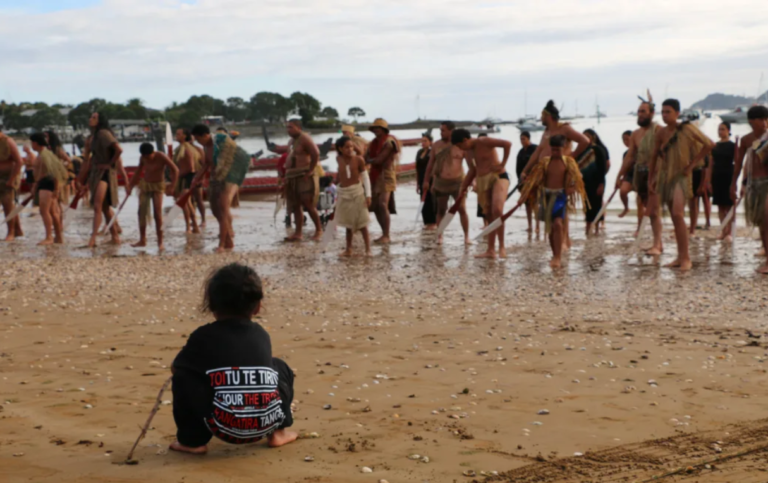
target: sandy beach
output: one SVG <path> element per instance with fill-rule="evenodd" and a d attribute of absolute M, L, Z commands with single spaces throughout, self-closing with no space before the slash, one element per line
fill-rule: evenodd
<path fill-rule="evenodd" d="M 510 260 L 486 262 L 473 259 L 482 246 L 463 248 L 458 223 L 449 230 L 445 246 L 437 247 L 432 236 L 413 229 L 415 196 L 405 186 L 394 228 L 396 244 L 374 248 L 375 257 L 338 261 L 342 236 L 323 254 L 315 243 L 287 247 L 279 242 L 285 229 L 273 226 L 271 203 L 246 203 L 236 211 L 237 252 L 221 257 L 209 253 L 217 232 L 212 218 L 205 235 L 186 242 L 179 222 L 169 236 L 169 255 L 157 257 L 152 234 L 146 252 L 127 247 L 81 250 L 73 240 L 68 247 L 39 248 L 24 239 L 0 247 L 3 256 L 0 302 L 2 402 L 0 409 L 0 467 L 7 482 L 190 482 L 267 480 L 291 482 L 519 482 L 642 481 L 682 468 L 670 481 L 764 481 L 768 428 L 765 333 L 768 308 L 768 279 L 754 274 L 758 244 L 744 228 L 735 249 L 720 247 L 713 228 L 692 241 L 693 272 L 685 274 L 659 268 L 658 261 L 633 256 L 632 223 L 609 217 L 607 235 L 586 240 L 581 222 L 572 223 L 574 244 L 563 271 L 553 274 L 546 264 L 550 253 L 545 243 L 527 238 L 521 217 L 509 224 Z M 193 329 L 213 320 L 198 311 L 202 282 L 210 269 L 235 260 L 252 264 L 265 279 L 265 307 L 259 321 L 271 334 L 274 354 L 285 359 L 296 372 L 295 429 L 307 437 L 278 450 L 259 445 L 237 447 L 214 441 L 206 457 L 193 457 L 167 452 L 175 434 L 169 394 L 136 453 L 137 466 L 121 466 L 169 373 L 169 365 Z M 134 213 L 121 218 L 126 243 L 135 237 Z M 23 219 L 31 240 L 40 235 L 39 218 Z M 664 261 L 673 256 L 674 242 L 668 239 Z M 69 237 L 88 229 L 75 224 Z"/>

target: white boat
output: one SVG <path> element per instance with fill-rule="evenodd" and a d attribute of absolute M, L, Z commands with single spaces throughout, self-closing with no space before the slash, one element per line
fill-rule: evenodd
<path fill-rule="evenodd" d="M 472 134 L 492 134 L 501 132 L 499 127 L 490 124 L 488 125 L 478 125 L 474 124 L 464 128 Z"/>
<path fill-rule="evenodd" d="M 706 120 L 706 117 L 701 109 L 684 109 L 680 115 L 680 119 L 684 121 L 688 121 L 693 124 L 699 127 L 703 126 Z"/>
<path fill-rule="evenodd" d="M 543 131 L 547 128 L 542 124 L 527 123 L 517 124 L 516 126 L 518 130 L 523 131 L 534 132 Z"/>
<path fill-rule="evenodd" d="M 734 124 L 747 123 L 747 112 L 750 106 L 738 106 L 732 111 L 727 113 L 721 114 L 719 116 L 723 122 L 728 122 Z"/>

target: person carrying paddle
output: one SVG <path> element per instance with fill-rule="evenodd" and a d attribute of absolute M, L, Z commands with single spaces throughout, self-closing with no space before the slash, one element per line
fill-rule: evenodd
<path fill-rule="evenodd" d="M 666 126 L 657 133 L 651 161 L 649 180 L 649 193 L 658 195 L 661 203 L 669 207 L 674 228 L 678 251 L 677 258 L 664 267 L 671 268 L 678 268 L 682 271 L 689 271 L 692 267 L 688 246 L 688 233 L 684 217 L 685 205 L 693 196 L 692 172 L 714 148 L 714 143 L 695 126 L 688 122 L 678 123 L 680 104 L 677 99 L 666 99 L 662 105 L 662 118 Z"/>
<path fill-rule="evenodd" d="M 294 392 L 294 373 L 285 361 L 273 357 L 270 336 L 263 327 L 252 319 L 259 313 L 264 296 L 261 279 L 252 268 L 238 263 L 233 263 L 217 269 L 206 281 L 202 309 L 214 315 L 215 321 L 196 329 L 190 336 L 172 364 L 173 416 L 177 427 L 176 440 L 170 446 L 171 450 L 199 455 L 207 453 L 208 443 L 214 436 L 228 444 L 250 444 L 266 438 L 270 447 L 279 447 L 297 440 L 298 434 L 287 429 L 293 424 L 291 408 Z"/>
<path fill-rule="evenodd" d="M 0 124 L 0 202 L 6 217 L 14 210 L 16 193 L 18 187 L 18 181 L 23 165 L 16 143 L 12 139 L 2 132 L 2 127 Z M 12 241 L 17 237 L 24 237 L 18 215 L 7 222 L 8 231 L 5 241 Z"/>
<path fill-rule="evenodd" d="M 95 248 L 103 214 L 108 224 L 113 214 L 111 208 L 118 206 L 118 192 L 117 169 L 123 151 L 113 134 L 106 116 L 100 112 L 95 112 L 90 117 L 89 124 L 92 134 L 86 141 L 84 151 L 84 163 L 78 178 L 78 185 L 83 189 L 89 189 L 94 211 L 94 217 L 91 237 L 88 243 L 88 248 Z M 116 245 L 120 243 L 118 228 L 116 223 L 111 226 L 111 242 Z"/>
<path fill-rule="evenodd" d="M 538 147 L 538 145 L 531 142 L 531 135 L 529 131 L 522 131 L 520 134 L 521 148 L 517 154 L 516 167 L 516 173 L 519 185 L 522 181 L 522 174 L 530 159 Z M 526 214 L 528 225 L 528 234 L 533 232 L 534 209 L 536 205 L 536 200 L 532 198 L 525 201 Z M 540 230 L 538 217 L 535 217 L 535 232 L 538 238 Z"/>
<path fill-rule="evenodd" d="M 468 157 L 474 160 L 470 165 L 469 170 L 462 184 L 459 197 L 463 198 L 476 178 L 476 192 L 486 220 L 490 223 L 502 216 L 510 182 L 506 167 L 511 152 L 512 142 L 495 138 L 485 137 L 473 139 L 467 129 L 455 129 L 451 137 L 451 144 L 467 152 Z M 476 258 L 496 258 L 495 243 L 497 238 L 499 247 L 498 256 L 503 259 L 507 256 L 504 241 L 504 223 L 501 227 L 489 235 L 487 251 Z M 503 148 L 503 160 L 499 163 L 497 148 Z"/>
<path fill-rule="evenodd" d="M 437 215 L 436 219 L 438 226 L 448 210 L 448 202 L 451 197 L 459 203 L 458 211 L 465 239 L 465 246 L 472 245 L 469 235 L 469 218 L 466 208 L 466 198 L 458 199 L 464 176 L 463 163 L 466 158 L 465 152 L 451 143 L 451 136 L 455 129 L 455 124 L 450 121 L 443 121 L 440 126 L 440 133 L 441 139 L 433 144 L 428 165 L 422 187 L 423 192 L 427 192 L 431 188 L 437 207 Z M 438 244 L 442 243 L 442 232 L 438 237 Z"/>
<path fill-rule="evenodd" d="M 162 252 L 164 248 L 162 203 L 164 195 L 173 196 L 173 188 L 176 184 L 180 170 L 169 157 L 163 153 L 155 150 L 151 143 L 143 143 L 140 147 L 141 156 L 138 169 L 127 187 L 127 196 L 129 196 L 135 186 L 139 186 L 140 190 L 138 216 L 139 220 L 140 241 L 130 246 L 135 247 L 146 247 L 148 239 L 146 235 L 150 204 L 151 202 L 154 209 L 153 213 L 156 227 L 158 250 Z M 165 175 L 165 169 L 170 169 L 171 175 L 170 185 L 166 188 Z"/>
<path fill-rule="evenodd" d="M 758 227 L 763 247 L 758 256 L 766 257 L 768 253 L 768 108 L 757 104 L 749 109 L 747 115 L 752 132 L 741 139 L 734 175 L 731 187 L 731 196 L 735 201 L 737 179 L 743 165 L 746 186 L 742 191 L 745 203 L 745 214 L 748 224 Z M 765 263 L 757 269 L 758 273 L 768 274 L 768 258 Z"/>
<path fill-rule="evenodd" d="M 209 127 L 203 124 L 194 125 L 191 133 L 198 143 L 203 146 L 205 155 L 202 168 L 198 170 L 191 186 L 198 186 L 207 172 L 211 170 L 208 194 L 210 202 L 211 209 L 219 224 L 219 245 L 215 252 L 220 253 L 234 249 L 234 234 L 231 211 L 232 201 L 244 180 L 250 165 L 250 155 L 225 133 L 218 133 L 214 136 L 211 135 Z"/>
<path fill-rule="evenodd" d="M 561 258 L 564 245 L 563 239 L 565 235 L 565 220 L 569 205 L 574 207 L 579 198 L 586 209 L 588 205 L 587 196 L 581 172 L 577 163 L 573 158 L 564 154 L 564 149 L 567 142 L 565 136 L 558 135 L 547 139 L 550 155 L 543 158 L 532 168 L 521 191 L 521 201 L 533 196 L 541 200 L 541 209 L 546 232 L 549 236 L 549 240 L 553 255 L 550 265 L 551 269 L 559 269 L 562 264 Z"/>

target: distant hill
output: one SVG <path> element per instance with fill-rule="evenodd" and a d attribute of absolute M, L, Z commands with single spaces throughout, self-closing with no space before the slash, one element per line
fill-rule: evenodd
<path fill-rule="evenodd" d="M 733 109 L 739 105 L 749 105 L 755 102 L 755 98 L 730 95 L 719 93 L 709 94 L 705 99 L 696 102 L 690 107 L 705 110 L 728 110 Z M 759 97 L 761 100 L 768 97 L 768 92 Z"/>

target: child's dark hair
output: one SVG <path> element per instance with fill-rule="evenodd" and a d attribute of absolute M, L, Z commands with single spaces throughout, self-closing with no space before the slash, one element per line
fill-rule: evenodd
<path fill-rule="evenodd" d="M 668 107 L 672 108 L 675 112 L 680 112 L 681 108 L 679 100 L 670 98 L 671 99 L 666 99 L 662 104 L 663 107 Z"/>
<path fill-rule="evenodd" d="M 464 129 L 456 129 L 452 132 L 451 139 L 451 144 L 456 145 L 460 144 L 466 140 L 471 139 L 471 135 L 468 130 Z"/>
<path fill-rule="evenodd" d="M 202 311 L 216 314 L 221 317 L 235 317 L 250 318 L 263 298 L 262 282 L 257 273 L 251 267 L 238 263 L 232 263 L 218 269 L 210 275 L 205 284 Z"/>
<path fill-rule="evenodd" d="M 202 136 L 210 134 L 210 128 L 207 126 L 203 124 L 197 124 L 192 128 L 191 133 L 194 136 Z"/>
<path fill-rule="evenodd" d="M 351 141 L 351 139 L 345 136 L 343 136 L 338 139 L 337 139 L 335 143 L 336 151 L 341 155 L 341 151 L 347 143 Z"/>
<path fill-rule="evenodd" d="M 549 143 L 550 147 L 554 147 L 563 148 L 565 145 L 565 137 L 562 135 L 556 135 L 552 137 L 551 137 L 549 141 Z"/>
<path fill-rule="evenodd" d="M 140 145 L 140 154 L 144 156 L 147 156 L 152 154 L 155 150 L 154 146 L 152 144 L 148 143 L 144 143 Z"/>
<path fill-rule="evenodd" d="M 48 142 L 45 137 L 43 133 L 39 132 L 37 132 L 30 135 L 30 141 L 35 143 L 41 146 L 42 147 L 48 147 Z"/>

